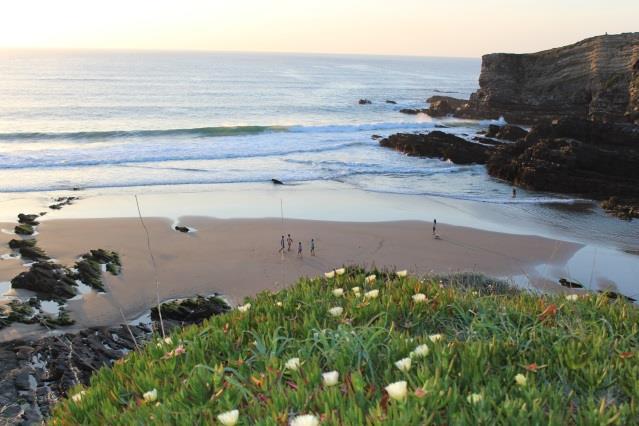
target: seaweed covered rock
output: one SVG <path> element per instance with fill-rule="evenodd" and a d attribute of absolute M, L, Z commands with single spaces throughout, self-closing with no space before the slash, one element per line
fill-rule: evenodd
<path fill-rule="evenodd" d="M 40 298 L 49 300 L 66 299 L 73 298 L 76 294 L 76 283 L 69 270 L 59 264 L 43 261 L 39 261 L 30 266 L 29 271 L 23 272 L 12 279 L 11 282 L 13 288 L 24 289 L 36 292 Z"/>
<path fill-rule="evenodd" d="M 36 219 L 40 216 L 36 214 L 25 214 L 21 213 L 19 214 L 18 215 L 18 222 L 22 224 L 27 224 L 32 226 L 36 226 L 40 224 L 39 223 Z"/>
<path fill-rule="evenodd" d="M 54 210 L 58 210 L 62 209 L 62 207 L 69 205 L 80 198 L 71 196 L 69 197 L 59 197 L 55 199 L 53 204 L 49 205 L 49 208 Z"/>
<path fill-rule="evenodd" d="M 83 259 L 75 263 L 75 268 L 77 271 L 75 277 L 87 285 L 99 291 L 104 292 L 105 290 L 102 278 L 102 268 L 101 264 L 91 259 Z"/>
<path fill-rule="evenodd" d="M 508 124 L 501 126 L 493 125 L 489 125 L 488 131 L 485 136 L 509 141 L 517 141 L 524 138 L 528 135 L 527 131 L 520 127 Z"/>
<path fill-rule="evenodd" d="M 199 323 L 212 316 L 220 314 L 231 309 L 224 300 L 216 296 L 206 297 L 198 296 L 192 299 L 178 300 L 162 304 L 161 307 L 162 318 L 164 321 L 169 320 L 178 321 L 182 323 Z M 151 318 L 156 321 L 160 320 L 157 307 L 151 309 Z"/>
<path fill-rule="evenodd" d="M 183 233 L 187 233 L 189 232 L 189 228 L 185 226 L 181 226 L 177 225 L 174 228 L 175 230 Z"/>
<path fill-rule="evenodd" d="M 49 257 L 44 250 L 37 246 L 37 243 L 35 239 L 24 239 L 20 240 L 16 239 L 12 239 L 9 243 L 9 247 L 14 250 L 18 251 L 22 258 L 31 260 L 36 261 L 48 260 Z"/>
<path fill-rule="evenodd" d="M 15 225 L 14 231 L 16 234 L 21 235 L 32 235 L 34 232 L 33 226 L 28 224 L 20 224 L 16 226 Z"/>

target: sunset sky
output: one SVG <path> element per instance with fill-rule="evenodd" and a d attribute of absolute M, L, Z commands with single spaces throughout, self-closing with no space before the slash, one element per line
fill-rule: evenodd
<path fill-rule="evenodd" d="M 485 53 L 498 51 L 529 52 L 566 44 L 597 34 L 639 31 L 639 1 L 632 0 L 398 0 L 112 0 L 103 2 L 83 0 L 22 0 L 0 2 L 0 48 L 132 48 L 139 49 L 291 52 L 463 56 L 475 57 Z"/>

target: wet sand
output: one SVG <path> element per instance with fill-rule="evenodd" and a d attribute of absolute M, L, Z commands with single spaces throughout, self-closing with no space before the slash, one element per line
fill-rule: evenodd
<path fill-rule="evenodd" d="M 154 270 L 147 246 L 147 236 L 138 218 L 46 220 L 38 228 L 38 244 L 53 258 L 65 265 L 72 265 L 78 256 L 90 249 L 103 248 L 117 251 L 121 256 L 124 270 L 120 276 L 105 275 L 108 292 L 104 294 L 87 294 L 82 299 L 69 301 L 68 306 L 77 328 L 117 324 L 141 315 L 156 303 L 156 275 L 162 300 L 219 292 L 235 303 L 264 290 L 276 290 L 289 285 L 302 276 L 316 276 L 339 266 L 351 264 L 406 269 L 416 274 L 475 271 L 494 276 L 507 277 L 526 274 L 543 264 L 563 264 L 581 248 L 579 244 L 532 236 L 512 235 L 442 224 L 438 224 L 439 239 L 432 238 L 430 222 L 408 221 L 355 223 L 302 220 L 258 219 L 216 219 L 201 217 L 183 217 L 179 223 L 195 228 L 196 232 L 185 234 L 172 229 L 173 220 L 147 217 L 144 222 L 149 232 L 151 246 L 157 266 L 157 276 Z M 8 281 L 23 268 L 21 259 L 0 260 L 0 281 Z M 30 334 L 27 327 L 14 327 L 0 331 L 0 341 Z M 281 235 L 290 233 L 295 242 L 291 252 L 278 253 Z M 296 249 L 299 239 L 304 245 L 303 259 L 296 256 Z M 311 237 L 316 240 L 316 256 L 310 256 L 309 247 Z M 4 244 L 13 236 L 2 234 Z M 0 224 L 3 229 L 11 229 L 12 224 Z"/>

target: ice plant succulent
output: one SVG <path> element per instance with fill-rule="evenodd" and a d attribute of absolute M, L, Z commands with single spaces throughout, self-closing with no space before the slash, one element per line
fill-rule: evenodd
<path fill-rule="evenodd" d="M 327 372 L 322 374 L 322 378 L 324 386 L 334 386 L 338 384 L 339 377 L 339 373 L 336 371 L 330 371 L 332 372 Z"/>
<path fill-rule="evenodd" d="M 334 317 L 338 317 L 342 315 L 343 311 L 343 308 L 338 306 L 336 307 L 330 308 L 328 311 L 330 315 Z"/>
<path fill-rule="evenodd" d="M 219 414 L 217 417 L 218 420 L 222 425 L 227 426 L 233 426 L 237 424 L 239 417 L 239 411 L 236 409 Z"/>
<path fill-rule="evenodd" d="M 73 402 L 78 403 L 81 401 L 86 392 L 87 391 L 81 391 L 78 393 L 73 395 L 71 399 L 72 399 Z"/>
<path fill-rule="evenodd" d="M 403 372 L 407 372 L 411 369 L 412 362 L 410 357 L 407 357 L 395 362 L 395 366 L 401 371 Z"/>
<path fill-rule="evenodd" d="M 372 290 L 365 293 L 364 296 L 365 299 L 374 299 L 378 297 L 379 295 L 379 290 L 375 289 L 376 290 Z"/>
<path fill-rule="evenodd" d="M 251 303 L 247 303 L 243 305 L 242 305 L 237 308 L 239 312 L 247 312 L 251 307 Z"/>
<path fill-rule="evenodd" d="M 343 296 L 344 292 L 343 288 L 337 288 L 332 290 L 332 294 L 336 297 L 340 297 Z"/>
<path fill-rule="evenodd" d="M 398 277 L 402 278 L 407 276 L 408 275 L 408 271 L 406 270 L 396 271 L 397 278 Z"/>
<path fill-rule="evenodd" d="M 390 384 L 385 387 L 386 392 L 388 393 L 389 397 L 395 400 L 402 401 L 406 398 L 407 394 L 407 381 L 399 381 Z"/>
<path fill-rule="evenodd" d="M 344 274 L 345 274 L 346 270 L 345 268 L 338 268 L 340 269 L 336 269 L 335 272 L 336 275 L 340 276 Z"/>
<path fill-rule="evenodd" d="M 352 290 L 355 295 L 358 296 L 360 295 L 360 287 L 356 286 L 357 287 L 353 287 Z"/>
<path fill-rule="evenodd" d="M 368 276 L 365 278 L 365 283 L 368 284 L 374 283 L 376 280 L 376 276 L 377 275 L 373 274 Z"/>
<path fill-rule="evenodd" d="M 515 376 L 515 381 L 518 386 L 525 386 L 527 382 L 527 377 L 520 373 Z"/>
<path fill-rule="evenodd" d="M 296 357 L 295 357 L 286 361 L 285 366 L 285 368 L 292 371 L 296 371 L 300 368 L 301 364 L 300 359 Z"/>
<path fill-rule="evenodd" d="M 425 344 L 423 344 L 418 346 L 410 353 L 411 358 L 412 357 L 423 357 L 427 356 L 429 352 L 429 347 Z"/>
<path fill-rule="evenodd" d="M 325 272 L 324 275 L 327 279 L 331 279 L 335 277 L 335 271 L 331 271 L 329 272 Z"/>
<path fill-rule="evenodd" d="M 301 415 L 296 417 L 291 421 L 290 425 L 293 426 L 317 426 L 320 424 L 319 419 L 315 416 L 313 415 L 307 414 L 305 415 Z"/>
<path fill-rule="evenodd" d="M 157 389 L 153 389 L 149 391 L 148 391 L 143 394 L 143 400 L 148 403 L 150 402 L 154 402 L 157 400 L 158 394 Z"/>
<path fill-rule="evenodd" d="M 429 335 L 429 340 L 434 343 L 441 341 L 443 338 L 442 334 L 432 334 L 434 335 Z"/>
<path fill-rule="evenodd" d="M 412 300 L 416 303 L 421 303 L 426 301 L 427 299 L 426 295 L 422 293 L 418 293 L 412 296 Z"/>

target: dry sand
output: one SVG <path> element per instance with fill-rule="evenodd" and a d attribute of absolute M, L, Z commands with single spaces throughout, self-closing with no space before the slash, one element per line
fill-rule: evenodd
<path fill-rule="evenodd" d="M 196 232 L 185 234 L 173 230 L 171 221 L 157 218 L 145 219 L 156 264 L 161 300 L 220 292 L 236 303 L 263 290 L 276 290 L 292 283 L 300 276 L 316 276 L 341 265 L 358 264 L 405 269 L 417 274 L 478 271 L 491 275 L 505 277 L 524 274 L 536 265 L 550 263 L 562 264 L 579 249 L 580 245 L 540 237 L 503 234 L 456 226 L 438 225 L 439 240 L 432 237 L 430 223 L 413 221 L 374 223 L 358 223 L 265 219 L 217 219 L 193 217 L 181 219 L 181 223 L 196 228 Z M 69 301 L 69 308 L 79 327 L 117 324 L 145 313 L 156 302 L 156 278 L 147 247 L 146 233 L 139 219 L 114 219 L 49 220 L 38 226 L 38 243 L 52 257 L 64 264 L 71 265 L 80 254 L 96 248 L 112 249 L 120 253 L 124 270 L 120 276 L 105 275 L 108 289 L 107 294 L 90 294 L 79 300 Z M 8 281 L 22 269 L 20 259 L 0 260 L 0 281 Z M 295 241 L 292 251 L 282 255 L 278 253 L 281 236 L 290 233 Z M 309 244 L 311 237 L 316 239 L 316 257 L 309 256 Z M 296 249 L 299 239 L 304 245 L 303 259 L 296 256 Z M 11 338 L 11 332 L 0 332 L 0 340 Z M 4 239 L 9 240 L 12 236 L 4 234 Z"/>

